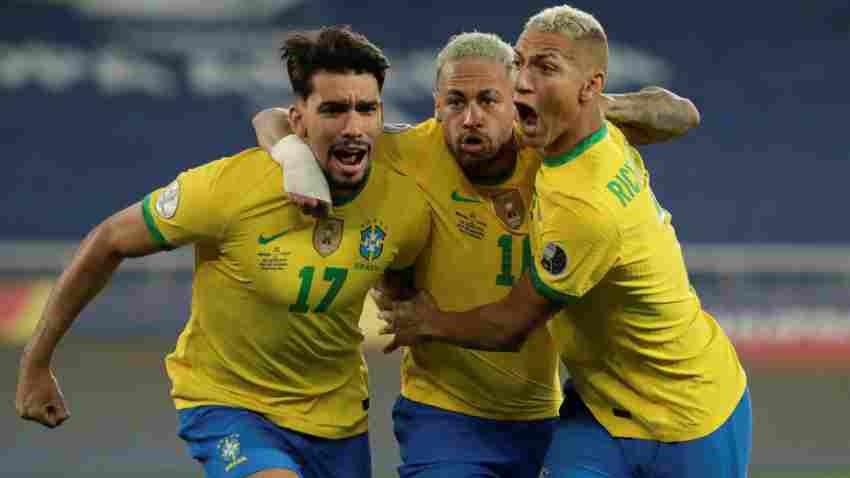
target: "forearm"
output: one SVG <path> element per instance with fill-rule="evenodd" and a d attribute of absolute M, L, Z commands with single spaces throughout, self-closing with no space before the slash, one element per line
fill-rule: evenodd
<path fill-rule="evenodd" d="M 682 135 L 700 124 L 700 113 L 692 102 L 660 87 L 648 87 L 634 93 L 604 95 L 603 112 L 608 119 L 623 128 L 630 142 L 634 144 L 647 144 L 666 141 Z"/>
<path fill-rule="evenodd" d="M 45 367 L 49 364 L 57 344 L 71 326 L 73 322 L 80 312 L 105 286 L 122 259 L 121 255 L 112 250 L 105 244 L 107 240 L 103 228 L 98 226 L 84 239 L 71 263 L 61 275 L 53 289 L 34 333 L 25 349 L 22 362 L 28 365 Z"/>
<path fill-rule="evenodd" d="M 503 302 L 496 302 L 463 312 L 443 312 L 439 314 L 439 318 L 432 322 L 432 328 L 427 335 L 428 339 L 472 349 L 495 351 L 518 351 L 528 334 L 536 325 L 533 319 L 524 319 L 511 311 Z"/>

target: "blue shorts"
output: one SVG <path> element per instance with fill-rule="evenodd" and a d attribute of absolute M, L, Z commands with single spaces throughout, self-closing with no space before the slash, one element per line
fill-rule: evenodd
<path fill-rule="evenodd" d="M 752 428 L 751 404 L 748 390 L 726 422 L 706 437 L 688 441 L 671 443 L 640 439 L 614 438 L 594 417 L 579 397 L 571 383 L 567 382 L 564 386 L 565 399 L 560 420 L 552 440 L 552 445 L 546 457 L 543 476 L 562 478 L 630 478 L 634 477 L 657 478 L 746 478 L 751 450 Z"/>
<path fill-rule="evenodd" d="M 277 426 L 260 414 L 243 409 L 219 406 L 201 406 L 178 411 L 179 424 L 178 435 L 187 443 L 191 456 L 201 463 L 208 478 L 242 478 L 263 470 L 278 468 L 289 469 L 304 478 L 369 478 L 371 474 L 371 459 L 367 433 L 344 439 L 327 439 L 304 434 Z"/>
<path fill-rule="evenodd" d="M 399 397 L 393 409 L 394 432 L 400 447 L 402 464 L 399 468 L 400 478 L 485 478 L 537 478 L 556 423 L 557 418 L 529 421 L 506 421 L 485 419 L 449 411 Z"/>

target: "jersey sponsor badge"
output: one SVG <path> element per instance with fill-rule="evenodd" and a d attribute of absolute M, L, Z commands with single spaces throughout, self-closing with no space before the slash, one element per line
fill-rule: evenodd
<path fill-rule="evenodd" d="M 491 196 L 496 214 L 502 223 L 508 228 L 515 231 L 519 230 L 523 224 L 525 217 L 525 206 L 519 190 L 515 189 L 501 190 L 497 191 Z"/>
<path fill-rule="evenodd" d="M 565 251 L 557 242 L 550 242 L 545 245 L 541 255 L 540 263 L 544 270 L 553 275 L 558 275 L 563 273 L 566 269 L 568 259 Z"/>
<path fill-rule="evenodd" d="M 180 188 L 179 181 L 175 180 L 163 189 L 156 202 L 155 208 L 159 216 L 166 219 L 172 218 L 176 213 L 179 203 L 179 196 Z"/>
<path fill-rule="evenodd" d="M 318 220 L 314 228 L 313 235 L 313 244 L 316 251 L 323 257 L 330 255 L 338 249 L 341 244 L 344 220 L 343 219 L 330 217 Z"/>

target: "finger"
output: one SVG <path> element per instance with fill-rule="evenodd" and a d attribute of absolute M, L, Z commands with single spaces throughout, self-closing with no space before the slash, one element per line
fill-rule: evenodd
<path fill-rule="evenodd" d="M 401 302 L 396 302 L 394 310 L 399 318 L 410 318 L 415 315 L 414 311 L 415 311 L 414 303 L 410 301 L 399 301 Z"/>
<path fill-rule="evenodd" d="M 327 217 L 330 209 L 329 204 L 323 201 L 317 199 L 317 205 L 315 209 L 314 217 L 321 219 Z"/>
<path fill-rule="evenodd" d="M 393 352 L 401 346 L 397 339 L 398 338 L 393 338 L 393 340 L 383 348 L 383 353 L 388 354 L 389 354 Z"/>
<path fill-rule="evenodd" d="M 375 288 L 370 290 L 370 295 L 374 301 L 380 311 L 388 311 L 392 309 L 393 303 L 389 295 L 385 293 L 379 289 Z"/>
<path fill-rule="evenodd" d="M 396 322 L 396 318 L 395 313 L 391 310 L 380 310 L 377 315 L 378 319 L 390 325 L 394 324 Z"/>
<path fill-rule="evenodd" d="M 55 409 L 55 414 L 56 422 L 57 426 L 60 425 L 68 419 L 70 418 L 70 413 L 66 407 L 65 404 L 60 402 L 61 403 L 56 404 Z"/>

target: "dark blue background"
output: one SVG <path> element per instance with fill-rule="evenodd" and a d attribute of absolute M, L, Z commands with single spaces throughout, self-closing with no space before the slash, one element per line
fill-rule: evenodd
<path fill-rule="evenodd" d="M 4 173 L 0 175 L 0 237 L 76 239 L 108 215 L 168 181 L 182 169 L 236 152 L 255 143 L 248 119 L 258 107 L 289 101 L 288 85 L 276 59 L 275 43 L 290 27 L 313 27 L 329 23 L 349 23 L 387 50 L 396 66 L 409 67 L 412 56 L 437 51 L 451 34 L 474 29 L 496 32 L 513 44 L 528 16 L 551 3 L 474 1 L 407 4 L 387 1 L 335 2 L 324 0 L 297 5 L 265 20 L 203 22 L 93 17 L 58 2 L 43 5 L 11 1 L 0 7 L 0 79 L 0 148 Z M 681 239 L 692 242 L 850 242 L 850 226 L 844 219 L 846 181 L 850 176 L 844 120 L 848 103 L 850 10 L 846 1 L 732 2 L 661 2 L 581 1 L 574 4 L 592 12 L 605 24 L 612 42 L 654 55 L 670 67 L 663 85 L 693 100 L 702 112 L 702 127 L 677 142 L 646 149 L 657 196 L 673 214 Z M 138 91 L 107 95 L 96 79 L 95 60 L 113 48 L 167 69 L 175 80 L 168 95 L 152 95 Z M 54 91 L 39 81 L 8 82 L 18 69 L 11 58 L 33 45 L 54 49 L 59 56 L 82 52 L 87 73 L 71 85 Z M 246 54 L 262 58 L 266 67 L 260 87 L 243 87 L 231 93 L 202 94 L 192 86 L 186 49 L 201 55 L 210 47 L 231 66 L 229 74 L 250 80 L 257 70 L 243 61 Z M 404 119 L 422 119 L 433 112 L 430 96 L 421 86 L 405 96 L 406 83 L 417 73 L 398 69 L 390 78 L 396 93 L 384 95 Z M 196 42 L 178 52 L 159 47 L 171 37 Z M 624 81 L 613 83 L 631 89 L 645 85 Z"/>

